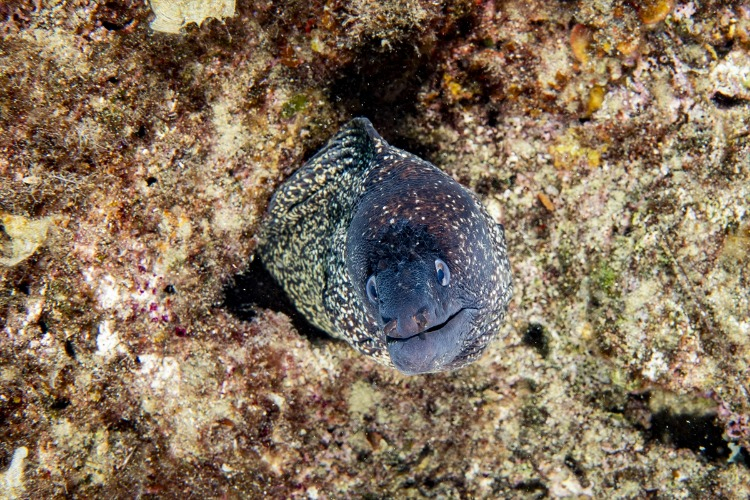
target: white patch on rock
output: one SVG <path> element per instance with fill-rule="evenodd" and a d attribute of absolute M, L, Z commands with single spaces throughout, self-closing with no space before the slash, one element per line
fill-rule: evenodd
<path fill-rule="evenodd" d="M 105 275 L 99 283 L 99 286 L 97 298 L 100 305 L 104 309 L 111 309 L 115 307 L 120 300 L 120 292 L 119 287 L 115 282 L 114 278 L 110 275 Z"/>
<path fill-rule="evenodd" d="M 0 497 L 12 499 L 21 498 L 22 494 L 25 489 L 23 482 L 24 470 L 24 460 L 28 455 L 28 449 L 25 447 L 19 447 L 14 452 L 10 465 L 6 471 L 0 474 Z"/>
<path fill-rule="evenodd" d="M 746 51 L 734 50 L 727 55 L 723 60 L 714 67 L 710 74 L 711 88 L 715 91 L 719 92 L 727 96 L 739 99 L 750 100 L 750 56 Z"/>
<path fill-rule="evenodd" d="M 141 364 L 140 374 L 149 378 L 150 382 L 149 387 L 156 391 L 162 391 L 174 395 L 178 395 L 180 391 L 181 377 L 181 371 L 179 363 L 175 358 L 168 356 L 162 356 L 154 354 L 144 354 L 139 357 Z"/>
<path fill-rule="evenodd" d="M 109 357 L 119 350 L 121 341 L 117 332 L 111 329 L 110 320 L 106 320 L 99 324 L 98 333 L 96 340 L 97 348 L 97 355 Z"/>
<path fill-rule="evenodd" d="M 655 381 L 662 375 L 666 373 L 669 367 L 662 352 L 654 350 L 649 361 L 647 362 L 643 371 L 643 375 L 650 380 Z"/>
<path fill-rule="evenodd" d="M 285 405 L 286 401 L 284 397 L 276 393 L 270 392 L 267 396 L 279 409 L 283 409 Z"/>
<path fill-rule="evenodd" d="M 487 210 L 490 215 L 497 223 L 501 223 L 503 216 L 502 206 L 500 202 L 495 198 L 490 198 L 485 201 L 485 205 Z"/>
<path fill-rule="evenodd" d="M 235 0 L 150 0 L 151 8 L 156 17 L 150 24 L 151 30 L 168 33 L 179 33 L 181 28 L 191 23 L 195 23 L 200 26 L 207 18 L 215 18 L 220 19 L 235 16 Z"/>
<path fill-rule="evenodd" d="M 238 232 L 249 223 L 247 217 L 243 217 L 243 215 L 239 210 L 232 207 L 223 207 L 215 212 L 213 217 L 212 224 L 213 229 L 223 233 L 232 232 Z"/>
<path fill-rule="evenodd" d="M 217 138 L 214 143 L 217 152 L 220 156 L 229 158 L 240 152 L 241 148 L 249 142 L 250 135 L 242 121 L 242 113 L 239 113 L 236 104 L 228 98 L 220 99 L 212 103 L 212 122 L 217 134 Z"/>
<path fill-rule="evenodd" d="M 169 429 L 169 451 L 176 457 L 201 457 L 206 450 L 206 444 L 201 442 L 201 436 L 218 422 L 224 420 L 237 421 L 241 419 L 237 412 L 236 408 L 243 405 L 239 400 L 224 397 L 219 389 L 219 380 L 223 379 L 224 374 L 217 370 L 216 361 L 210 355 L 195 353 L 188 361 L 159 354 L 139 354 L 141 367 L 134 381 L 141 399 L 141 408 L 160 421 L 160 425 Z"/>
<path fill-rule="evenodd" d="M 10 267 L 14 266 L 31 256 L 46 240 L 49 227 L 54 221 L 55 217 L 45 217 L 38 219 L 30 219 L 25 217 L 8 214 L 0 214 L 0 232 L 6 233 L 7 241 L 0 241 L 0 265 Z"/>

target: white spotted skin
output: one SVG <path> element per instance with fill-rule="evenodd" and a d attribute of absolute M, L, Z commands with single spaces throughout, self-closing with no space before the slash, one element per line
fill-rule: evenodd
<path fill-rule="evenodd" d="M 310 322 L 333 336 L 347 340 L 356 349 L 384 364 L 394 366 L 387 350 L 383 324 L 364 292 L 364 283 L 372 270 L 374 255 L 389 250 L 381 248 L 394 231 L 408 228 L 409 234 L 424 234 L 433 253 L 446 261 L 451 270 L 451 299 L 478 311 L 471 321 L 471 328 L 461 338 L 460 355 L 439 364 L 433 371 L 453 370 L 476 360 L 499 331 L 514 291 L 502 226 L 495 223 L 474 194 L 431 164 L 384 141 L 365 118 L 357 118 L 346 125 L 326 146 L 280 187 L 274 195 L 261 230 L 258 253 L 263 263 L 297 308 Z M 409 252 L 413 250 L 400 248 L 396 251 Z"/>

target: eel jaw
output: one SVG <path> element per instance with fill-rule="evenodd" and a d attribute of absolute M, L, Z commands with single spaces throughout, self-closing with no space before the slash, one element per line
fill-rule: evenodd
<path fill-rule="evenodd" d="M 391 360 L 396 368 L 403 373 L 410 375 L 443 371 L 449 368 L 450 364 L 461 352 L 464 346 L 464 341 L 469 338 L 473 320 L 480 311 L 472 308 L 463 308 L 456 313 L 443 323 L 407 338 L 397 338 L 386 336 L 387 347 Z"/>

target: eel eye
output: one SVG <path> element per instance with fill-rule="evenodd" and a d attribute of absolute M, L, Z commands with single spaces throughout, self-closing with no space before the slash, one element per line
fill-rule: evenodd
<path fill-rule="evenodd" d="M 436 274 L 438 282 L 443 286 L 447 286 L 450 281 L 450 271 L 446 263 L 440 259 L 436 259 L 435 262 Z"/>
<path fill-rule="evenodd" d="M 371 275 L 367 281 L 366 286 L 366 290 L 368 298 L 372 303 L 377 303 L 378 299 L 378 295 L 375 276 Z"/>

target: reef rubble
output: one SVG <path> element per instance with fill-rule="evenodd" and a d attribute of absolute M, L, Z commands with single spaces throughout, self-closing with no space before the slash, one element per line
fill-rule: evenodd
<path fill-rule="evenodd" d="M 144 1 L 8 0 L 0 12 L 0 497 L 316 498 L 367 497 L 746 497 L 750 492 L 750 78 L 750 6 L 746 2 L 467 0 L 219 2 L 225 10 L 160 33 L 150 27 L 156 16 Z M 477 192 L 493 216 L 505 226 L 516 291 L 502 335 L 475 365 L 450 373 L 411 378 L 376 364 L 342 343 L 308 331 L 292 313 L 269 306 L 228 307 L 243 298 L 240 283 L 250 268 L 258 226 L 272 191 L 352 116 L 368 116 L 388 141 L 431 161 Z"/>

